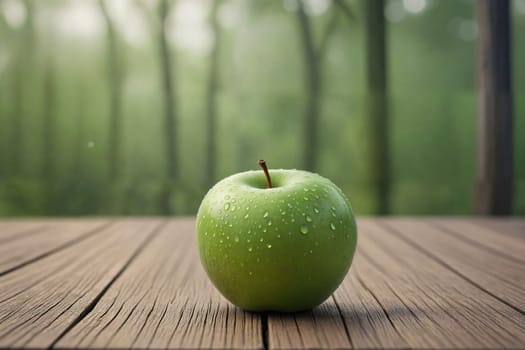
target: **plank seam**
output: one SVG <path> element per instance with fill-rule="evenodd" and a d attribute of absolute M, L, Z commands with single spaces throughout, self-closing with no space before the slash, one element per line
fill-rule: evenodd
<path fill-rule="evenodd" d="M 58 336 L 50 345 L 47 349 L 53 349 L 58 342 L 72 329 L 85 318 L 88 314 L 92 312 L 95 307 L 109 289 L 124 272 L 127 268 L 138 255 L 143 251 L 145 247 L 149 245 L 152 240 L 158 235 L 162 228 L 166 225 L 166 221 L 159 224 L 141 246 L 136 249 L 135 251 L 117 273 L 109 282 L 87 306 Z"/>
<path fill-rule="evenodd" d="M 267 313 L 263 313 L 262 315 L 261 313 L 261 331 L 263 347 L 264 350 L 268 350 L 269 349 L 269 345 L 268 326 L 268 315 Z"/>
<path fill-rule="evenodd" d="M 525 265 L 525 261 L 520 260 L 513 256 L 504 254 L 500 251 L 490 247 L 464 236 L 459 235 L 455 230 L 451 229 L 445 225 L 441 223 L 430 221 L 429 224 L 437 229 L 462 241 L 466 243 L 474 245 L 482 249 L 493 253 L 499 256 L 506 258 L 515 262 L 521 265 Z M 492 232 L 489 229 L 488 232 Z"/>
<path fill-rule="evenodd" d="M 422 246 L 412 240 L 405 237 L 399 233 L 397 229 L 386 223 L 377 222 L 378 225 L 383 227 L 386 230 L 394 234 L 406 243 L 423 252 L 432 259 L 449 270 L 462 278 L 477 288 L 481 291 L 494 298 L 504 304 L 508 306 L 519 313 L 525 315 L 525 311 L 522 310 L 506 301 L 495 294 L 489 291 L 479 284 L 455 268 L 438 257 Z"/>
<path fill-rule="evenodd" d="M 364 281 L 359 274 L 356 274 L 356 277 L 359 282 L 364 288 L 375 300 L 381 308 L 392 327 L 403 341 L 405 341 L 408 345 L 407 341 L 399 331 L 395 325 L 386 309 L 379 299 L 372 290 L 368 286 Z M 409 308 L 405 305 L 409 311 L 410 312 L 412 312 Z M 401 299 L 400 301 L 404 304 L 404 303 Z"/>
<path fill-rule="evenodd" d="M 340 306 L 335 297 L 335 295 L 332 295 L 332 298 L 339 313 L 340 318 L 343 324 L 345 331 L 345 333 L 351 346 L 351 348 L 355 348 L 354 347 L 353 341 L 350 335 L 347 323 L 345 317 L 344 317 Z"/>
<path fill-rule="evenodd" d="M 81 236 L 54 248 L 48 251 L 34 257 L 19 264 L 1 272 L 0 273 L 0 277 L 14 271 L 24 267 L 35 262 L 53 254 L 59 251 L 70 247 L 81 242 L 86 239 L 94 235 L 103 231 L 107 228 L 113 224 L 113 222 L 109 221 L 86 232 Z"/>

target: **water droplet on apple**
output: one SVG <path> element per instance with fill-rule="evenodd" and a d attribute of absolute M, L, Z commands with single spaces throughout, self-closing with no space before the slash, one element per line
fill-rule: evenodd
<path fill-rule="evenodd" d="M 305 235 L 308 234 L 308 227 L 306 225 L 302 225 L 300 228 L 300 232 Z"/>
<path fill-rule="evenodd" d="M 294 207 L 289 203 L 287 203 L 287 206 L 290 208 Z"/>
<path fill-rule="evenodd" d="M 310 216 L 306 216 L 306 218 L 305 218 L 307 222 L 312 222 L 312 218 Z"/>
<path fill-rule="evenodd" d="M 264 227 L 263 232 L 266 233 L 267 231 L 266 227 L 265 229 Z"/>
<path fill-rule="evenodd" d="M 205 232 L 204 235 L 207 236 L 208 234 L 208 232 Z"/>
<path fill-rule="evenodd" d="M 250 246 L 248 249 L 249 252 L 252 252 L 253 250 L 252 246 L 251 248 Z"/>
<path fill-rule="evenodd" d="M 270 221 L 272 220 L 268 221 L 268 226 L 271 226 L 272 225 L 272 221 Z"/>
<path fill-rule="evenodd" d="M 260 238 L 260 240 L 258 241 L 263 242 L 264 240 L 264 238 Z"/>
<path fill-rule="evenodd" d="M 230 206 L 229 202 L 228 204 L 227 202 L 224 206 L 224 210 L 229 210 Z"/>
<path fill-rule="evenodd" d="M 310 190 L 307 188 L 303 188 L 304 191 L 307 192 Z"/>
<path fill-rule="evenodd" d="M 316 208 L 313 209 L 316 214 L 320 213 L 318 212 L 320 211 Z"/>
<path fill-rule="evenodd" d="M 303 197 L 304 200 L 307 201 L 310 199 L 307 197 Z"/>
<path fill-rule="evenodd" d="M 268 217 L 269 213 L 266 211 L 263 216 L 264 218 Z"/>
<path fill-rule="evenodd" d="M 250 270 L 248 274 L 251 276 L 253 274 Z"/>
<path fill-rule="evenodd" d="M 337 217 L 336 213 L 334 212 L 333 211 L 331 215 L 334 217 Z"/>
<path fill-rule="evenodd" d="M 231 211 L 235 211 L 236 208 L 233 204 L 231 207 Z"/>
<path fill-rule="evenodd" d="M 281 238 L 281 237 L 278 233 L 277 238 Z"/>
<path fill-rule="evenodd" d="M 246 214 L 244 217 L 246 220 L 249 216 L 249 214 Z"/>
<path fill-rule="evenodd" d="M 235 237 L 234 240 L 235 242 L 239 242 L 239 238 L 237 237 Z"/>
<path fill-rule="evenodd" d="M 332 211 L 336 211 L 336 209 L 333 205 L 331 208 Z"/>
<path fill-rule="evenodd" d="M 267 248 L 269 249 L 273 247 L 272 246 L 271 244 L 267 244 Z"/>

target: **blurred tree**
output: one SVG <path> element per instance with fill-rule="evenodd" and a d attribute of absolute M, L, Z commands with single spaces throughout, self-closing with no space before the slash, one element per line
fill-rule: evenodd
<path fill-rule="evenodd" d="M 164 123 L 165 141 L 166 163 L 165 161 L 166 170 L 165 174 L 166 178 L 166 183 L 161 195 L 161 209 L 165 215 L 172 214 L 173 210 L 171 203 L 172 188 L 176 186 L 178 174 L 177 149 L 176 146 L 177 106 L 174 92 L 173 71 L 173 58 L 171 54 L 167 38 L 168 22 L 173 1 L 167 0 L 160 0 L 158 11 L 160 22 L 158 37 L 160 48 L 160 57 L 161 75 L 164 98 Z"/>
<path fill-rule="evenodd" d="M 513 125 L 511 63 L 511 43 L 510 2 L 506 0 L 478 0 L 476 4 L 477 10 L 477 21 L 479 30 L 478 45 L 478 65 L 477 69 L 478 83 L 478 103 L 477 168 L 475 202 L 475 213 L 482 215 L 510 215 L 512 210 L 513 176 Z"/>
<path fill-rule="evenodd" d="M 321 109 L 323 85 L 322 76 L 322 65 L 328 48 L 328 44 L 331 37 L 337 26 L 339 12 L 334 9 L 322 35 L 320 42 L 317 47 L 314 41 L 313 26 L 305 8 L 304 0 L 297 0 L 297 14 L 299 22 L 300 36 L 303 49 L 303 55 L 305 67 L 307 92 L 304 121 L 303 138 L 303 165 L 304 169 L 316 172 L 318 164 L 318 132 Z M 333 3 L 341 10 L 343 14 L 353 20 L 353 13 L 343 0 L 337 0 Z"/>
<path fill-rule="evenodd" d="M 368 176 L 372 193 L 375 200 L 375 214 L 384 215 L 390 213 L 390 176 L 389 136 L 388 100 L 387 91 L 387 84 L 386 29 L 384 13 L 384 0 L 363 0 L 365 39 L 366 89 L 366 104 L 365 139 L 368 143 L 369 161 Z"/>
<path fill-rule="evenodd" d="M 6 105 L 8 100 L 4 92 L 3 97 L 0 103 L 2 104 L 1 117 L 0 123 L 2 134 L 0 134 L 0 140 L 2 140 L 0 156 L 0 164 L 5 165 L 0 167 L 0 181 L 10 173 L 5 169 L 9 168 L 11 159 L 7 157 L 9 153 L 5 151 L 9 148 L 8 138 L 9 132 L 5 130 L 6 127 L 9 121 Z M 5 0 L 0 0 L 0 49 L 4 52 L 10 52 L 12 49 L 12 41 L 11 43 L 12 36 L 11 29 L 8 24 L 5 17 L 4 11 L 1 10 L 2 5 Z M 2 90 L 6 88 L 3 85 Z"/>
<path fill-rule="evenodd" d="M 86 94 L 87 94 L 86 84 L 84 82 L 80 82 L 77 92 L 76 111 L 76 129 L 75 140 L 76 140 L 72 173 L 82 174 L 85 160 L 84 153 L 86 145 L 86 127 L 85 123 L 87 103 L 86 102 L 87 98 Z"/>
<path fill-rule="evenodd" d="M 42 149 L 43 155 L 42 159 L 41 178 L 45 181 L 46 187 L 46 204 L 44 210 L 52 213 L 55 202 L 54 199 L 54 192 L 56 172 L 56 142 L 57 138 L 56 131 L 56 76 L 55 72 L 54 43 L 56 39 L 54 33 L 52 20 L 45 26 L 47 27 L 44 64 L 43 91 L 43 108 L 42 112 L 43 120 L 43 133 L 42 137 L 43 145 Z"/>
<path fill-rule="evenodd" d="M 110 182 L 114 184 L 118 181 L 119 173 L 122 166 L 121 160 L 122 156 L 121 152 L 122 143 L 121 139 L 122 121 L 122 112 L 123 80 L 124 75 L 123 62 L 119 48 L 120 42 L 118 33 L 107 6 L 107 0 L 99 0 L 98 3 L 104 19 L 106 27 L 107 39 L 107 51 L 106 51 L 108 67 L 108 80 L 110 92 L 110 108 L 109 145 L 109 150 L 108 165 Z"/>
<path fill-rule="evenodd" d="M 2 21 L 6 30 L 6 34 L 12 38 L 10 47 L 13 57 L 10 61 L 12 76 L 12 98 L 11 129 L 9 143 L 10 154 L 9 169 L 10 175 L 14 178 L 18 176 L 22 171 L 24 161 L 24 152 L 25 140 L 24 129 L 26 117 L 29 112 L 27 107 L 30 105 L 28 99 L 24 102 L 24 93 L 26 98 L 31 95 L 27 92 L 32 88 L 28 82 L 35 68 L 34 55 L 35 38 L 34 21 L 34 0 L 23 0 L 21 2 L 25 12 L 25 18 L 20 29 L 10 27 L 3 18 Z"/>
<path fill-rule="evenodd" d="M 215 183 L 216 161 L 216 126 L 217 104 L 217 96 L 219 80 L 219 59 L 220 51 L 221 29 L 219 25 L 217 16 L 220 0 L 213 0 L 209 20 L 213 35 L 213 42 L 210 55 L 210 63 L 208 75 L 206 106 L 206 155 L 207 159 L 205 168 L 206 172 L 205 176 L 208 189 Z"/>

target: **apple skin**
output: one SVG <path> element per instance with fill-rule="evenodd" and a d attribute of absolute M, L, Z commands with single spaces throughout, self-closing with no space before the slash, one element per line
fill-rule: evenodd
<path fill-rule="evenodd" d="M 245 310 L 258 311 L 294 312 L 310 309 L 320 304 L 332 294 L 342 281 L 349 270 L 357 243 L 357 230 L 350 202 L 340 189 L 329 180 L 316 174 L 298 170 L 270 170 L 273 187 L 268 189 L 263 171 L 249 171 L 233 175 L 218 182 L 204 197 L 197 215 L 197 229 L 198 247 L 202 264 L 211 281 L 226 299 Z"/>

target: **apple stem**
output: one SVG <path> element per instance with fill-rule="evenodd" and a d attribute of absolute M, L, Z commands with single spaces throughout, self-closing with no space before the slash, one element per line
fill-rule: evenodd
<path fill-rule="evenodd" d="M 259 160 L 259 164 L 261 167 L 265 175 L 267 183 L 267 188 L 272 188 L 272 184 L 271 180 L 266 163 L 264 160 Z"/>

